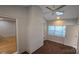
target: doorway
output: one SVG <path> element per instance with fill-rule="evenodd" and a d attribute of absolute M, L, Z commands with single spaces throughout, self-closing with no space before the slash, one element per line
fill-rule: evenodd
<path fill-rule="evenodd" d="M 11 54 L 15 53 L 17 49 L 16 38 L 16 20 L 14 19 L 9 18 L 5 17 L 0 17 L 0 54 Z"/>

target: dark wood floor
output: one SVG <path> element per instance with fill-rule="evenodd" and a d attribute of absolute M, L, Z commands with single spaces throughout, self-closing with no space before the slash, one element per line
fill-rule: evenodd
<path fill-rule="evenodd" d="M 58 43 L 52 41 L 46 40 L 44 41 L 44 45 L 38 49 L 34 52 L 31 54 L 75 54 L 76 52 L 75 48 L 68 46 Z M 25 53 L 21 53 L 24 54 L 29 54 L 27 52 L 23 52 Z"/>
<path fill-rule="evenodd" d="M 46 40 L 44 41 L 44 45 L 34 52 L 32 53 L 35 54 L 75 54 L 76 52 L 75 48 L 68 46 L 58 43 L 52 41 Z"/>

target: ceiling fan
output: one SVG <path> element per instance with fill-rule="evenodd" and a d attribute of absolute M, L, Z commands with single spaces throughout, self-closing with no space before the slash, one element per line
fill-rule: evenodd
<path fill-rule="evenodd" d="M 48 6 L 46 8 L 49 9 L 50 11 L 52 11 L 52 15 L 57 14 L 57 15 L 62 15 L 65 12 L 62 10 L 60 11 L 61 8 L 65 7 L 66 5 L 61 5 L 59 6 L 59 5 L 53 5 L 52 7 Z M 58 11 L 59 10 L 59 11 Z"/>

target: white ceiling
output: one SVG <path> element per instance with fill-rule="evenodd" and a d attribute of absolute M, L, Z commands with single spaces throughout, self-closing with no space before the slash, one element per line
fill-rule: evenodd
<path fill-rule="evenodd" d="M 46 8 L 47 6 L 48 5 L 44 6 L 40 6 L 41 8 L 45 19 L 50 20 L 56 19 L 57 15 L 54 13 L 57 11 L 64 11 L 64 15 L 60 16 L 62 19 L 66 19 L 77 18 L 79 15 L 79 6 L 77 5 L 68 5 L 58 10 L 54 11 L 52 11 Z M 60 5 L 58 6 L 57 4 L 56 8 L 62 6 Z M 52 8 L 53 5 L 49 6 L 48 7 Z M 53 9 L 54 9 L 54 8 L 53 7 Z"/>
<path fill-rule="evenodd" d="M 62 5 L 44 5 L 42 6 L 41 4 L 40 8 L 42 9 L 43 15 L 46 20 L 52 20 L 56 19 L 57 15 L 54 13 L 57 11 L 64 11 L 64 15 L 60 16 L 62 19 L 70 19 L 79 17 L 79 5 L 67 5 L 64 7 L 58 10 L 55 10 L 57 8 L 61 6 Z M 19 7 L 29 7 L 29 5 L 22 5 Z M 53 10 L 54 10 L 56 11 L 52 11 L 46 8 L 47 7 L 48 7 L 52 9 Z M 10 18 L 9 20 L 11 20 Z M 17 5 L 17 7 L 18 7 L 18 6 Z"/>

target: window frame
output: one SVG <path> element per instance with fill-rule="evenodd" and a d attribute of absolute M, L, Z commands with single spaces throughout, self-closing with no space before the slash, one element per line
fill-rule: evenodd
<path fill-rule="evenodd" d="M 66 26 L 64 25 L 48 25 L 47 28 L 47 35 L 50 36 L 62 37 L 65 37 L 66 35 Z M 58 26 L 65 26 L 65 32 L 64 36 L 56 36 L 55 33 L 55 29 L 54 31 L 54 35 L 49 35 L 48 30 L 49 32 L 48 27 L 49 26 L 55 26 L 53 27 Z M 63 31 L 62 29 L 62 31 L 61 34 Z"/>

